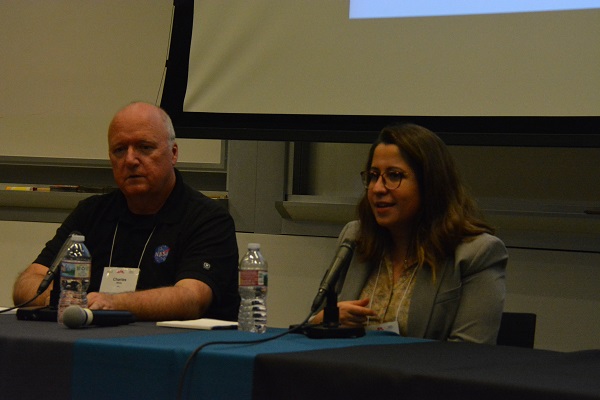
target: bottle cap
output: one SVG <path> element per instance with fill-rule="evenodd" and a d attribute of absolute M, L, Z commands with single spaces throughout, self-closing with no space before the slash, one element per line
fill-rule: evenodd
<path fill-rule="evenodd" d="M 84 242 L 85 240 L 85 236 L 80 234 L 73 234 L 71 237 L 72 240 L 76 242 Z"/>
<path fill-rule="evenodd" d="M 258 243 L 248 243 L 248 249 L 251 250 L 259 250 L 260 248 L 260 244 Z"/>

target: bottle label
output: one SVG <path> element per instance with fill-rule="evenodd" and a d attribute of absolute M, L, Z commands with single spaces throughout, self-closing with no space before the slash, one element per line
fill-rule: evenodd
<path fill-rule="evenodd" d="M 91 266 L 89 261 L 63 261 L 61 264 L 61 278 L 89 278 L 91 271 Z"/>
<path fill-rule="evenodd" d="M 239 272 L 239 286 L 267 286 L 268 282 L 268 274 L 266 271 L 254 270 L 243 270 Z"/>

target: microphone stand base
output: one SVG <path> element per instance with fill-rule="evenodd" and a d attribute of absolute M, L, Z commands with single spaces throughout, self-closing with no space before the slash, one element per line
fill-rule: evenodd
<path fill-rule="evenodd" d="M 58 309 L 47 306 L 33 306 L 31 307 L 24 307 L 17 309 L 16 315 L 18 320 L 43 321 L 53 322 L 57 322 Z"/>
<path fill-rule="evenodd" d="M 309 325 L 305 326 L 302 330 L 305 335 L 310 338 L 317 339 L 340 338 L 356 338 L 361 337 L 365 335 L 365 331 L 364 327 L 335 327 L 325 326 L 320 324 L 318 325 Z"/>

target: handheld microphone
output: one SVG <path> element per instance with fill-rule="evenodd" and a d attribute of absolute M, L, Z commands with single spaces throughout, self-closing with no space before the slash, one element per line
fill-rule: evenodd
<path fill-rule="evenodd" d="M 344 240 L 340 246 L 329 268 L 326 272 L 322 280 L 317 294 L 313 302 L 311 310 L 314 314 L 321 306 L 326 297 L 327 292 L 331 289 L 335 291 L 334 286 L 339 281 L 341 274 L 344 278 L 351 260 L 356 243 L 349 240 Z"/>
<path fill-rule="evenodd" d="M 79 328 L 90 325 L 103 326 L 114 326 L 132 323 L 135 322 L 135 317 L 131 312 L 127 311 L 103 310 L 92 310 L 75 305 L 71 305 L 64 310 L 63 317 L 63 324 L 69 328 Z"/>
<path fill-rule="evenodd" d="M 73 241 L 72 240 L 73 235 L 77 235 L 81 233 L 74 231 L 68 237 L 65 241 L 62 246 L 49 269 L 47 273 L 40 284 L 37 291 L 37 295 L 41 295 L 48 287 L 55 277 L 61 262 Z"/>

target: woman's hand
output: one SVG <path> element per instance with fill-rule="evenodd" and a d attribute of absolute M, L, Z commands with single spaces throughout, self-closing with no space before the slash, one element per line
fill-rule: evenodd
<path fill-rule="evenodd" d="M 356 327 L 363 326 L 366 322 L 369 316 L 371 321 L 376 320 L 377 314 L 371 309 L 366 307 L 371 300 L 367 298 L 360 300 L 338 302 L 339 314 L 339 321 L 342 326 L 349 327 Z M 323 322 L 323 311 L 319 311 L 311 321 L 312 324 L 319 324 Z"/>
<path fill-rule="evenodd" d="M 371 299 L 365 298 L 367 299 L 338 302 L 340 324 L 343 326 L 350 327 L 357 327 L 364 326 L 369 316 L 371 320 L 378 315 L 373 310 L 367 307 Z"/>

